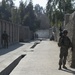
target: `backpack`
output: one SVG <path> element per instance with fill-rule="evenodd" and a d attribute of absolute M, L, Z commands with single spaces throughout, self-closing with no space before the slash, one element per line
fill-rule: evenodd
<path fill-rule="evenodd" d="M 59 40 L 58 45 L 59 47 L 64 46 L 69 48 L 72 47 L 72 43 L 68 37 L 60 37 Z"/>

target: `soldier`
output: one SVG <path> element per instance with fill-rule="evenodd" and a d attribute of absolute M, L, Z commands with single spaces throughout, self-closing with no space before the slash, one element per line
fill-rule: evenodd
<path fill-rule="evenodd" d="M 2 45 L 4 48 L 8 48 L 8 35 L 5 30 L 4 33 L 2 35 Z"/>
<path fill-rule="evenodd" d="M 60 56 L 59 63 L 59 70 L 61 70 L 61 66 L 63 63 L 63 68 L 66 69 L 68 68 L 64 65 L 66 65 L 66 61 L 68 53 L 68 50 L 71 46 L 72 48 L 71 50 L 73 50 L 73 49 L 72 44 L 70 40 L 67 35 L 69 33 L 67 32 L 69 31 L 65 30 L 64 29 L 63 34 L 59 39 L 58 45 L 60 48 L 60 53 L 59 58 Z"/>

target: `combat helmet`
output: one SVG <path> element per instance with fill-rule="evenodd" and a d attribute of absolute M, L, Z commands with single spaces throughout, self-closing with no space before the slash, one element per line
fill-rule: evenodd
<path fill-rule="evenodd" d="M 69 33 L 68 32 L 65 28 L 63 31 L 63 35 L 65 33 Z"/>

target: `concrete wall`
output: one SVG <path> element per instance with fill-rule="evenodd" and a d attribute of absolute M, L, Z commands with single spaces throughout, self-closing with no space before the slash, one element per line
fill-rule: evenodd
<path fill-rule="evenodd" d="M 28 26 L 19 26 L 19 41 L 29 41 L 30 40 L 32 35 L 30 34 L 32 34 Z"/>
<path fill-rule="evenodd" d="M 6 21 L 0 20 L 0 48 L 2 46 L 1 43 L 1 35 L 5 30 L 9 36 L 9 41 L 8 39 L 9 45 L 15 43 L 19 42 L 19 39 L 18 34 L 19 36 L 18 32 L 19 26 Z"/>
<path fill-rule="evenodd" d="M 0 20 L 0 47 L 2 47 L 1 42 L 1 35 L 5 30 L 9 36 L 9 41 L 8 39 L 9 45 L 19 42 L 19 40 L 26 41 L 27 41 L 31 40 L 32 36 L 32 32 L 30 30 L 28 26 L 24 26 L 12 24 L 11 22 L 8 22 L 4 20 Z"/>
<path fill-rule="evenodd" d="M 75 12 L 73 13 L 69 16 L 69 19 L 65 27 L 68 31 L 68 35 L 71 40 L 72 41 L 74 50 L 73 53 L 69 50 L 69 52 L 68 59 L 70 60 L 68 60 L 71 65 L 71 67 L 74 67 L 75 69 Z"/>
<path fill-rule="evenodd" d="M 2 32 L 1 25 L 1 21 L 0 24 L 0 35 Z M 1 45 L 1 34 L 0 36 L 0 47 Z"/>

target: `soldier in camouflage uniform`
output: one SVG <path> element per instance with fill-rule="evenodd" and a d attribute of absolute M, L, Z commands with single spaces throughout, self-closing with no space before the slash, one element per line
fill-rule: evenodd
<path fill-rule="evenodd" d="M 5 30 L 4 33 L 2 35 L 2 45 L 4 48 L 8 48 L 8 35 Z"/>
<path fill-rule="evenodd" d="M 68 33 L 68 31 L 66 30 L 64 30 L 62 35 L 59 39 L 58 45 L 60 48 L 60 53 L 59 58 L 60 56 L 59 63 L 59 70 L 61 70 L 61 65 L 63 65 L 63 68 L 66 69 L 68 68 L 64 65 L 66 65 L 66 61 L 68 53 L 68 50 L 71 46 L 73 48 L 72 45 L 71 41 L 70 40 L 67 35 Z M 73 50 L 73 49 L 72 49 L 72 50 Z"/>

